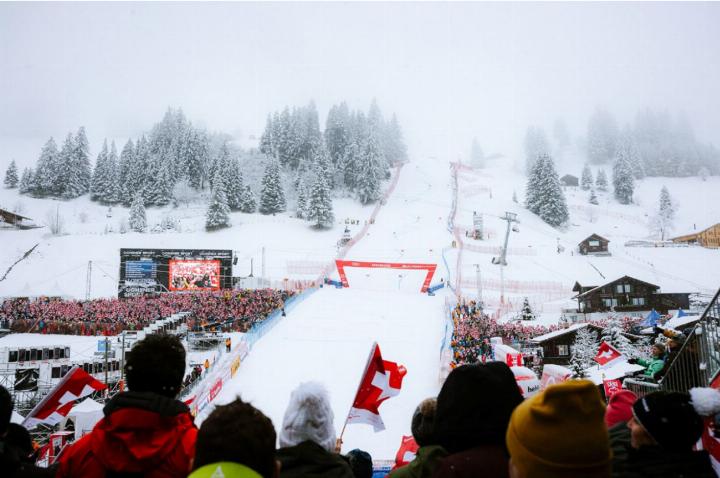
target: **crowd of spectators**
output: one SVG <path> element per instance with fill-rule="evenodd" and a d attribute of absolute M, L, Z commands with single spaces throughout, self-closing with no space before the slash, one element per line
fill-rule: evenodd
<path fill-rule="evenodd" d="M 451 340 L 452 358 L 451 368 L 459 365 L 494 360 L 493 351 L 490 341 L 490 337 L 501 337 L 504 343 L 519 348 L 529 347 L 531 338 L 561 329 L 563 324 L 554 324 L 549 326 L 535 325 L 532 321 L 514 320 L 502 323 L 484 313 L 483 309 L 473 300 L 462 299 L 451 311 L 451 317 L 453 325 L 453 332 Z M 629 331 L 640 319 L 632 317 L 623 317 L 621 324 L 624 331 Z M 604 319 L 590 322 L 604 329 L 609 319 Z"/>
<path fill-rule="evenodd" d="M 29 299 L 21 298 L 4 300 L 0 306 L 0 323 L 4 323 L 13 332 L 32 332 L 50 334 L 93 335 L 115 335 L 124 330 L 140 330 L 157 320 L 179 312 L 191 312 L 187 322 L 191 328 L 214 326 L 225 331 L 246 331 L 256 322 L 263 319 L 273 310 L 283 308 L 284 303 L 292 292 L 264 289 L 253 289 L 211 292 L 170 293 L 152 297 L 140 297 L 121 299 L 98 299 L 83 301 L 48 298 Z"/>
<path fill-rule="evenodd" d="M 390 478 L 641 478 L 715 478 L 709 452 L 694 449 L 708 422 L 708 429 L 717 435 L 720 390 L 699 387 L 685 393 L 659 391 L 640 397 L 621 391 L 607 408 L 596 385 L 586 380 L 572 380 L 552 385 L 524 400 L 511 369 L 502 362 L 458 366 L 448 375 L 437 396 L 424 400 L 407 421 L 417 446 L 414 456 L 402 456 L 410 462 L 391 471 Z M 37 468 L 28 457 L 31 451 L 11 437 L 8 428 L 13 404 L 7 391 L 0 386 L 0 464 L 7 477 L 54 476 L 58 478 L 82 476 L 136 476 L 174 478 L 210 478 L 214 476 L 253 478 L 298 478 L 302 477 L 369 478 L 373 475 L 371 455 L 359 449 L 341 455 L 342 441 L 336 438 L 335 419 L 327 390 L 319 383 L 302 383 L 292 392 L 282 422 L 275 424 L 256 407 L 239 399 L 215 408 L 198 430 L 188 406 L 176 398 L 182 386 L 186 354 L 179 337 L 168 335 L 151 335 L 136 343 L 126 358 L 127 391 L 118 393 L 104 406 L 103 417 L 90 432 L 61 451 L 59 461 L 50 468 Z"/>

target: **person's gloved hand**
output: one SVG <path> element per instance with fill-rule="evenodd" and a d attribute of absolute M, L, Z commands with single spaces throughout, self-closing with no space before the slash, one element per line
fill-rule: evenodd
<path fill-rule="evenodd" d="M 663 334 L 665 330 L 657 326 L 654 326 L 653 328 L 653 332 L 656 334 Z"/>
<path fill-rule="evenodd" d="M 638 360 L 635 358 L 630 358 L 626 361 L 630 364 L 637 364 Z"/>

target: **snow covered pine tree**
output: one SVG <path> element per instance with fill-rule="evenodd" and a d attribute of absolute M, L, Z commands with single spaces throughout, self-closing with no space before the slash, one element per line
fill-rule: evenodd
<path fill-rule="evenodd" d="M 4 181 L 4 185 L 8 188 L 16 188 L 19 182 L 17 166 L 13 159 L 10 164 L 6 171 Z"/>

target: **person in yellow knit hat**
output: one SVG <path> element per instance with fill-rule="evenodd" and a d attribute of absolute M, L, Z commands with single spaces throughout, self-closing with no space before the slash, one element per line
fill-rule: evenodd
<path fill-rule="evenodd" d="M 609 478 L 611 473 L 611 455 L 608 433 L 604 420 L 605 406 L 597 388 L 592 382 L 585 380 L 573 380 L 549 387 L 544 391 L 526 400 L 517 407 L 512 414 L 506 435 L 506 444 L 510 455 L 509 472 L 511 478 Z"/>

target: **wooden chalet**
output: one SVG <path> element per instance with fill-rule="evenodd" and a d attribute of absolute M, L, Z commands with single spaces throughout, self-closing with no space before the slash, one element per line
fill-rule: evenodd
<path fill-rule="evenodd" d="M 602 332 L 602 328 L 592 324 L 586 323 L 578 323 L 570 326 L 564 329 L 559 330 L 533 338 L 530 342 L 542 348 L 543 354 L 543 364 L 569 365 L 572 353 L 571 348 L 575 341 L 578 331 L 585 328 L 589 328 L 597 333 L 598 338 Z"/>
<path fill-rule="evenodd" d="M 576 187 L 579 185 L 579 181 L 578 177 L 568 174 L 567 174 L 560 178 L 560 180 L 562 185 L 565 186 L 571 186 Z"/>
<path fill-rule="evenodd" d="M 583 286 L 576 282 L 572 290 L 578 294 L 572 298 L 578 301 L 578 311 L 586 314 L 614 310 L 620 312 L 647 311 L 654 309 L 662 314 L 667 314 L 669 310 L 689 309 L 689 293 L 660 293 L 660 287 L 628 276 L 624 276 L 620 278 L 601 286 Z"/>
<path fill-rule="evenodd" d="M 720 248 L 720 222 L 704 230 L 691 234 L 676 237 L 671 239 L 672 242 L 677 243 L 696 244 L 708 248 Z"/>
<path fill-rule="evenodd" d="M 32 223 L 32 219 L 20 215 L 0 208 L 0 223 L 5 223 L 15 227 L 19 229 L 30 229 L 40 227 Z"/>
<path fill-rule="evenodd" d="M 594 233 L 582 241 L 578 245 L 578 251 L 583 255 L 593 254 L 600 255 L 610 255 L 608 248 L 609 240 Z"/>

